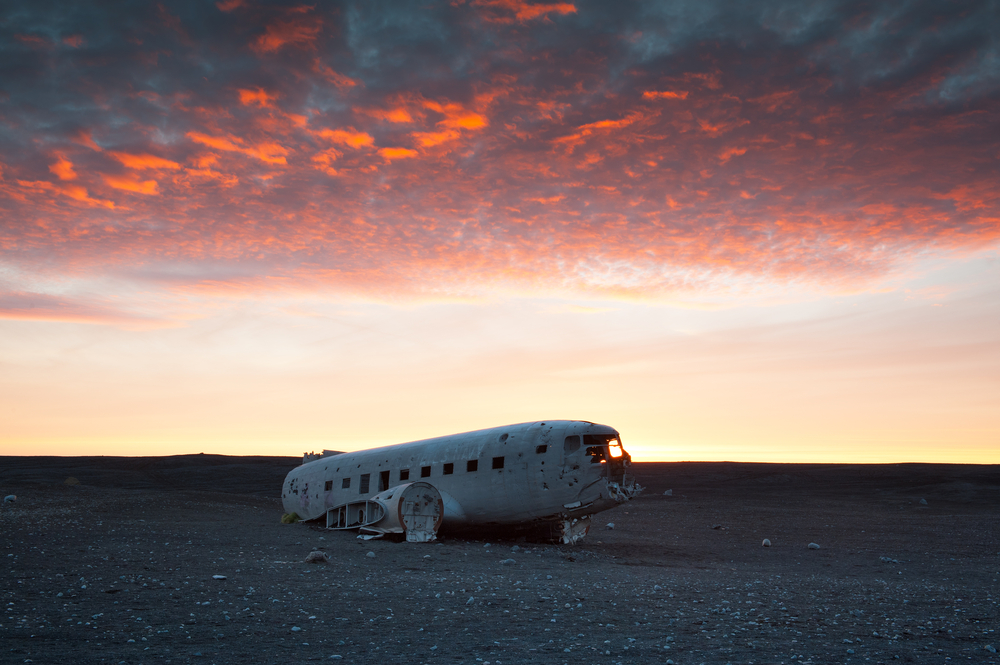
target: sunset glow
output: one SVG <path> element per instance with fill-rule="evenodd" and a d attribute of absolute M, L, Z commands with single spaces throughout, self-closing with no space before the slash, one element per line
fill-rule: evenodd
<path fill-rule="evenodd" d="M 311 449 L 355 449 L 516 422 L 573 417 L 613 425 L 636 460 L 1000 462 L 1000 21 L 986 2 L 931 5 L 812 3 L 575 3 L 486 0 L 409 4 L 276 5 L 230 1 L 125 5 L 76 3 L 58 12 L 22 2 L 0 12 L 0 454 L 298 454 Z"/>

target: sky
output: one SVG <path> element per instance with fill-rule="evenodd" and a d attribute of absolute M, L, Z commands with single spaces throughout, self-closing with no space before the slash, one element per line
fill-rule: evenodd
<path fill-rule="evenodd" d="M 535 2 L 492 0 L 408 3 L 56 2 L 13 0 L 0 8 L 0 455 L 298 454 L 321 449 L 352 450 L 517 422 L 573 418 L 612 425 L 636 461 L 717 460 L 772 462 L 1000 462 L 1000 5 L 996 2 L 855 2 L 813 1 Z"/>

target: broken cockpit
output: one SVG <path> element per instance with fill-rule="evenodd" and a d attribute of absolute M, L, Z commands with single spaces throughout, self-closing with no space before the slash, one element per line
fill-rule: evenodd
<path fill-rule="evenodd" d="M 635 491 L 636 486 L 633 478 L 628 476 L 628 468 L 631 463 L 631 456 L 624 450 L 620 438 L 617 434 L 584 434 L 583 439 L 583 445 L 591 464 L 603 464 L 602 477 L 605 477 L 610 485 L 614 485 L 630 498 Z"/>

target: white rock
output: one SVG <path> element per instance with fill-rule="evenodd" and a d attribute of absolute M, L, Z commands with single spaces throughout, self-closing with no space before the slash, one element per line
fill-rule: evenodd
<path fill-rule="evenodd" d="M 222 575 L 216 574 L 211 577 L 215 580 L 224 580 L 228 578 L 224 575 Z"/>
<path fill-rule="evenodd" d="M 765 538 L 764 540 L 763 538 L 762 545 L 764 547 L 769 547 L 772 545 L 771 544 L 770 540 Z"/>
<path fill-rule="evenodd" d="M 7 495 L 6 497 L 5 495 L 3 502 L 6 503 L 11 503 L 15 502 L 17 498 L 16 495 Z"/>
<path fill-rule="evenodd" d="M 301 631 L 301 628 L 297 626 L 293 626 L 291 629 L 292 632 L 297 632 Z"/>
<path fill-rule="evenodd" d="M 326 553 L 318 550 L 314 550 L 308 554 L 304 560 L 307 563 L 328 563 L 328 557 Z"/>
<path fill-rule="evenodd" d="M 919 504 L 922 505 L 928 505 L 928 503 L 926 499 L 925 498 L 921 498 L 919 501 Z"/>
<path fill-rule="evenodd" d="M 501 561 L 501 565 L 506 565 L 515 564 L 516 560 L 512 558 L 508 558 L 510 559 L 505 559 Z"/>
<path fill-rule="evenodd" d="M 520 548 L 518 545 L 514 545 L 511 549 L 512 552 L 516 552 L 520 550 Z"/>
<path fill-rule="evenodd" d="M 808 549 L 816 550 L 820 549 L 820 547 L 817 543 L 811 542 L 807 545 Z"/>
<path fill-rule="evenodd" d="M 997 653 L 997 649 L 991 645 L 987 644 L 983 648 L 987 651 L 991 653 Z"/>
<path fill-rule="evenodd" d="M 608 530 L 613 530 L 615 527 L 615 525 L 612 521 L 611 523 L 607 523 L 606 528 Z"/>
<path fill-rule="evenodd" d="M 672 496 L 672 490 L 667 490 L 664 492 L 664 496 Z"/>
<path fill-rule="evenodd" d="M 370 551 L 365 555 L 369 558 L 375 558 L 375 553 L 372 551 Z"/>
<path fill-rule="evenodd" d="M 470 605 L 474 603 L 474 597 L 472 597 L 470 596 L 466 603 L 466 605 Z"/>

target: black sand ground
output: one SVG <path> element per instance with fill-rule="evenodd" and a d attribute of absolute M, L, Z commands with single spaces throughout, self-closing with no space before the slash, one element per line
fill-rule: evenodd
<path fill-rule="evenodd" d="M 499 664 L 532 663 L 997 663 L 1000 640 L 1000 467 L 933 465 L 847 466 L 680 463 L 635 465 L 644 494 L 628 505 L 599 515 L 584 545 L 573 547 L 448 538 L 435 545 L 357 541 L 352 533 L 328 532 L 306 524 L 280 525 L 280 482 L 297 459 L 202 456 L 159 458 L 0 458 L 0 493 L 19 496 L 0 510 L 0 663 L 288 663 L 308 661 Z M 314 565 L 301 562 L 314 548 L 327 552 L 331 563 Z M 80 485 L 63 484 L 72 475 Z"/>

